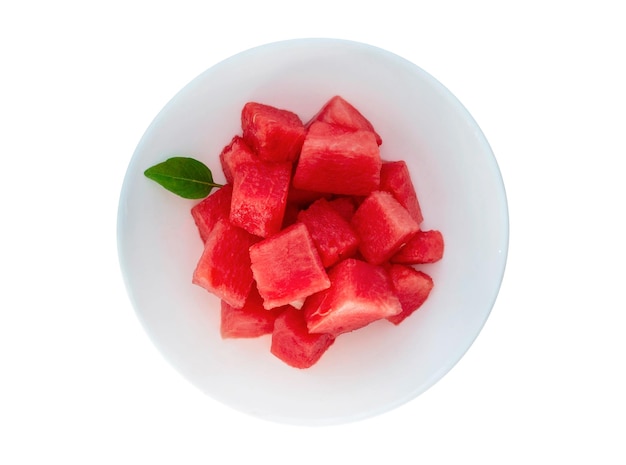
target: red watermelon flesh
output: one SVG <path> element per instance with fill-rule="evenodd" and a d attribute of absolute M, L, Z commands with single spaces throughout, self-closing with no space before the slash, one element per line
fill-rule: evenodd
<path fill-rule="evenodd" d="M 300 189 L 334 194 L 355 195 L 366 195 L 379 188 L 380 180 L 380 172 L 382 163 L 378 146 L 372 132 L 363 130 L 351 131 L 323 122 L 314 122 L 308 130 L 296 168 L 293 179 L 294 187 Z"/>
<path fill-rule="evenodd" d="M 442 233 L 437 230 L 429 230 L 427 231 L 420 231 L 403 247 L 395 254 L 391 257 L 390 261 L 394 263 L 411 264 L 427 264 L 437 262 L 443 257 L 444 251 L 444 241 Z"/>
<path fill-rule="evenodd" d="M 387 271 L 390 277 L 394 288 L 402 307 L 402 312 L 393 316 L 387 317 L 388 320 L 397 325 L 399 324 L 418 309 L 425 302 L 433 288 L 433 281 L 431 277 L 425 273 L 408 266 L 396 264 L 387 267 Z"/>
<path fill-rule="evenodd" d="M 233 183 L 234 178 L 233 174 L 239 164 L 256 160 L 258 158 L 240 136 L 236 135 L 226 147 L 222 151 L 219 158 L 224 175 L 228 183 Z"/>
<path fill-rule="evenodd" d="M 244 230 L 233 225 L 224 218 L 217 222 L 207 238 L 203 252 L 194 271 L 192 281 L 195 285 L 199 285 L 234 307 L 240 308 L 244 305 L 250 291 L 253 281 L 250 257 L 248 250 L 259 239 Z"/>
<path fill-rule="evenodd" d="M 232 184 L 226 184 L 198 203 L 190 210 L 200 235 L 203 242 L 205 242 L 210 232 L 213 228 L 217 221 L 223 218 L 228 219 L 230 212 L 230 207 L 232 195 Z"/>
<path fill-rule="evenodd" d="M 334 337 L 329 334 L 313 334 L 309 333 L 302 311 L 290 306 L 276 318 L 274 325 L 271 342 L 271 353 L 284 362 L 293 367 L 302 369 L 309 368 L 313 365 L 318 362 L 321 357 L 334 342 Z"/>
<path fill-rule="evenodd" d="M 333 196 L 330 194 L 304 190 L 294 188 L 291 184 L 288 194 L 284 221 L 283 222 L 283 228 L 291 225 L 297 222 L 297 217 L 300 211 L 307 208 L 314 202 L 322 198 L 330 199 Z"/>
<path fill-rule="evenodd" d="M 412 237 L 419 231 L 419 226 L 404 207 L 389 193 L 384 191 L 376 191 L 366 198 L 357 209 L 352 219 L 351 225 L 357 234 L 360 240 L 359 250 L 365 259 L 372 264 L 379 265 L 386 261 L 393 255 Z"/>
<path fill-rule="evenodd" d="M 298 215 L 298 221 L 305 224 L 318 251 L 324 267 L 329 267 L 342 259 L 352 256 L 358 250 L 358 238 L 347 221 L 324 199 L 320 199 L 312 204 L 308 209 L 301 211 Z"/>
<path fill-rule="evenodd" d="M 298 157 L 306 132 L 304 125 L 296 113 L 255 102 L 249 102 L 244 105 L 241 117 L 243 133 L 243 138 L 262 160 L 276 162 L 293 161 Z"/>
<path fill-rule="evenodd" d="M 304 309 L 309 331 L 313 333 L 327 333 L 335 336 L 361 328 L 377 320 L 396 315 L 402 311 L 401 305 L 396 295 L 386 271 L 382 266 L 373 265 L 364 261 L 350 258 L 339 263 L 328 271 L 331 287 L 311 299 L 318 305 L 305 302 Z"/>
<path fill-rule="evenodd" d="M 272 333 L 275 319 L 284 311 L 286 307 L 280 307 L 270 310 L 266 310 L 263 306 L 263 301 L 255 286 L 253 285 L 244 306 L 240 308 L 236 308 L 222 300 L 221 303 L 221 314 L 220 331 L 222 338 L 252 338 Z"/>
<path fill-rule="evenodd" d="M 422 223 L 423 217 L 417 195 L 409 173 L 408 167 L 404 161 L 396 161 L 392 162 L 384 162 L 381 168 L 381 175 L 380 190 L 389 191 L 399 203 L 406 208 L 413 218 L 418 224 Z"/>
<path fill-rule="evenodd" d="M 431 263 L 443 257 L 443 237 L 439 231 L 420 231 L 422 212 L 406 163 L 402 161 L 381 161 L 379 146 L 382 141 L 369 121 L 342 97 L 334 96 L 305 127 L 295 113 L 254 102 L 247 103 L 241 113 L 243 136 L 235 135 L 219 155 L 227 184 L 194 206 L 191 212 L 205 246 L 193 275 L 193 282 L 221 298 L 221 334 L 223 338 L 250 338 L 272 333 L 271 352 L 293 367 L 308 368 L 317 362 L 338 335 L 364 327 L 377 320 L 386 319 L 397 325 L 423 305 L 433 289 L 433 279 L 409 265 L 419 263 Z"/>
<path fill-rule="evenodd" d="M 376 132 L 370 121 L 364 116 L 352 105 L 340 96 L 335 96 L 330 99 L 314 117 L 307 123 L 307 127 L 316 121 L 320 121 L 344 127 L 353 130 L 364 130 L 372 132 L 375 136 L 378 145 L 382 145 L 382 138 Z"/>
<path fill-rule="evenodd" d="M 282 228 L 283 229 L 294 224 L 298 221 L 297 219 L 298 215 L 301 210 L 297 205 L 289 203 L 288 201 L 286 206 L 284 215 L 283 219 Z"/>
<path fill-rule="evenodd" d="M 305 208 L 318 199 L 323 198 L 330 199 L 332 196 L 332 194 L 300 189 L 295 188 L 292 184 L 289 189 L 288 198 L 288 203 L 295 205 L 301 208 Z"/>
<path fill-rule="evenodd" d="M 330 282 L 310 234 L 306 226 L 301 223 L 297 223 L 250 247 L 251 267 L 259 292 L 264 299 L 264 308 L 269 309 L 303 300 L 310 295 L 330 287 Z"/>
<path fill-rule="evenodd" d="M 230 214 L 230 221 L 234 224 L 259 237 L 267 237 L 279 231 L 282 226 L 291 176 L 291 163 L 270 163 L 255 159 L 255 161 L 238 164 L 233 174 L 234 180 Z"/>
<path fill-rule="evenodd" d="M 341 196 L 333 199 L 329 201 L 330 206 L 336 210 L 346 221 L 350 222 L 356 210 L 356 205 L 353 197 Z"/>

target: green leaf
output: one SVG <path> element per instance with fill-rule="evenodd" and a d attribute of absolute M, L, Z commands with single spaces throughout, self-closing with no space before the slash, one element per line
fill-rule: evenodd
<path fill-rule="evenodd" d="M 166 189 L 184 198 L 191 199 L 199 199 L 207 197 L 214 187 L 222 187 L 222 185 L 214 182 L 210 169 L 200 161 L 187 157 L 172 157 L 165 161 L 149 168 L 144 172 L 145 176 L 159 184 Z"/>

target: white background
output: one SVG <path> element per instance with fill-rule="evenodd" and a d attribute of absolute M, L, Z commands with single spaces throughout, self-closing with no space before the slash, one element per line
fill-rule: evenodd
<path fill-rule="evenodd" d="M 53 2 L 5 2 L 0 7 L 0 215 L 0 464 L 199 463 L 389 463 L 571 463 L 626 464 L 626 415 L 625 254 L 626 58 L 626 18 L 618 2 L 356 1 L 171 2 L 111 1 L 98 3 L 61 0 Z M 314 428 L 286 426 L 253 419 L 207 398 L 167 364 L 145 334 L 127 298 L 118 264 L 116 238 L 117 201 L 127 164 L 145 128 L 172 96 L 206 68 L 240 51 L 266 42 L 299 37 L 332 37 L 357 40 L 384 48 L 418 64 L 448 87 L 472 113 L 493 147 L 507 188 L 511 233 L 508 265 L 499 298 L 484 329 L 465 357 L 437 384 L 415 400 L 387 414 L 353 424 Z"/>

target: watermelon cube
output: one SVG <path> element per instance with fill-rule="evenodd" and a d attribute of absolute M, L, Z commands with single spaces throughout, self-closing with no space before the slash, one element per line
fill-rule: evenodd
<path fill-rule="evenodd" d="M 284 362 L 293 367 L 302 369 L 309 368 L 319 361 L 321 357 L 334 342 L 334 337 L 329 334 L 313 334 L 309 333 L 304 316 L 302 311 L 290 306 L 275 319 L 270 348 L 271 353 Z"/>
<path fill-rule="evenodd" d="M 355 254 L 358 248 L 358 238 L 347 221 L 324 199 L 320 199 L 312 204 L 309 208 L 300 212 L 298 216 L 298 221 L 305 224 L 318 250 L 323 266 L 327 268 L 343 259 L 351 256 Z"/>
<path fill-rule="evenodd" d="M 372 132 L 363 130 L 353 131 L 323 122 L 314 122 L 308 130 L 296 168 L 293 179 L 293 184 L 295 188 L 313 191 L 349 195 L 366 195 L 379 188 L 380 180 L 380 172 L 382 163 L 379 150 L 375 137 Z"/>
<path fill-rule="evenodd" d="M 350 103 L 340 96 L 335 96 L 328 100 L 324 105 L 320 111 L 307 123 L 307 127 L 316 121 L 320 121 L 344 127 L 353 130 L 364 130 L 372 132 L 375 136 L 378 145 L 382 145 L 382 139 L 376 132 L 370 121 L 366 118 Z"/>
<path fill-rule="evenodd" d="M 234 307 L 241 308 L 245 303 L 253 283 L 250 257 L 248 248 L 260 239 L 233 225 L 225 219 L 220 219 L 209 234 L 205 243 L 203 252 L 198 262 L 193 274 L 192 282 L 211 292 Z"/>
<path fill-rule="evenodd" d="M 327 333 L 335 336 L 361 328 L 377 320 L 390 317 L 399 314 L 402 310 L 401 304 L 396 295 L 389 277 L 384 268 L 354 258 L 350 258 L 342 261 L 328 271 L 331 287 L 306 300 L 303 306 L 308 329 L 312 333 Z"/>
<path fill-rule="evenodd" d="M 243 138 L 262 160 L 275 162 L 294 161 L 299 155 L 306 132 L 304 125 L 298 115 L 290 111 L 255 102 L 247 102 L 243 108 L 241 117 L 243 133 Z"/>
<path fill-rule="evenodd" d="M 406 208 L 413 218 L 418 224 L 422 223 L 423 217 L 418 199 L 406 162 L 402 161 L 396 161 L 394 162 L 384 162 L 381 168 L 381 175 L 380 190 L 390 192 L 401 205 Z"/>
<path fill-rule="evenodd" d="M 278 233 L 257 243 L 250 247 L 251 269 L 260 294 L 263 298 L 265 308 L 269 309 L 288 304 L 303 301 L 306 297 L 329 287 L 330 282 L 314 243 L 306 226 L 302 223 L 297 223 L 284 229 Z"/>
<path fill-rule="evenodd" d="M 222 300 L 221 303 L 221 314 L 220 331 L 222 338 L 252 338 L 272 333 L 275 319 L 284 311 L 286 307 L 280 307 L 270 310 L 266 310 L 263 306 L 263 301 L 254 284 L 243 307 L 239 308 L 234 307 Z"/>
<path fill-rule="evenodd" d="M 420 231 L 412 238 L 395 254 L 391 257 L 390 261 L 394 263 L 409 264 L 425 264 L 437 262 L 443 257 L 444 249 L 444 242 L 442 233 L 437 230 L 429 230 L 427 231 Z"/>
<path fill-rule="evenodd" d="M 433 288 L 433 281 L 431 277 L 425 273 L 409 266 L 397 264 L 393 264 L 387 267 L 387 271 L 391 279 L 392 283 L 402 307 L 402 311 L 398 314 L 386 318 L 397 326 L 399 324 L 423 305 Z"/>
<path fill-rule="evenodd" d="M 257 160 L 237 165 L 233 173 L 234 179 L 230 215 L 230 221 L 234 224 L 259 237 L 267 237 L 279 231 L 282 226 L 290 183 L 292 166 L 290 162 L 278 163 L 265 162 Z"/>
<path fill-rule="evenodd" d="M 409 213 L 389 192 L 381 191 L 375 191 L 363 201 L 354 214 L 351 224 L 360 239 L 359 250 L 365 259 L 372 264 L 379 265 L 388 260 L 411 238 L 419 231 L 419 226 Z"/>
<path fill-rule="evenodd" d="M 243 140 L 241 136 L 236 135 L 226 147 L 222 151 L 219 156 L 222 169 L 227 182 L 229 183 L 233 183 L 234 179 L 233 173 L 239 164 L 256 160 L 257 156 Z"/>
<path fill-rule="evenodd" d="M 230 214 L 230 207 L 232 195 L 232 184 L 226 184 L 198 203 L 191 209 L 191 213 L 200 235 L 202 241 L 205 242 L 210 232 L 219 219 L 223 218 L 228 219 Z"/>

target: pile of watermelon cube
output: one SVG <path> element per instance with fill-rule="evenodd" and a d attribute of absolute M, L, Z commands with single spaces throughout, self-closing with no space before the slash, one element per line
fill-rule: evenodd
<path fill-rule="evenodd" d="M 381 138 L 372 125 L 356 108 L 338 95 L 325 103 L 319 112 L 305 123 L 293 112 L 257 102 L 246 103 L 241 112 L 242 134 L 234 136 L 220 154 L 220 161 L 227 183 L 194 206 L 191 211 L 204 245 L 203 251 L 193 275 L 193 282 L 221 298 L 221 337 L 226 338 L 251 338 L 271 334 L 270 352 L 291 367 L 308 368 L 315 364 L 341 334 L 353 331 L 381 319 L 398 325 L 422 305 L 434 287 L 431 277 L 413 265 L 433 263 L 443 257 L 444 242 L 440 231 L 420 229 L 424 217 L 405 161 L 382 161 L 380 153 Z"/>

